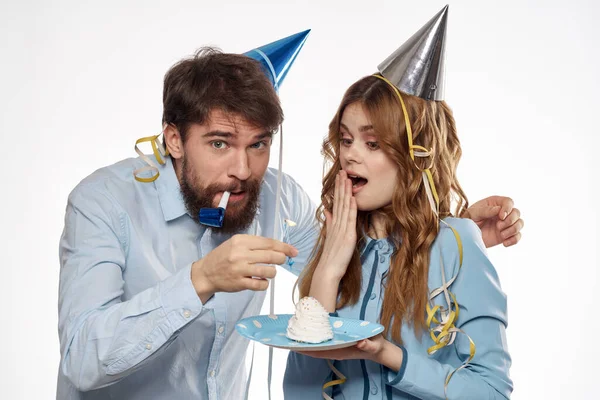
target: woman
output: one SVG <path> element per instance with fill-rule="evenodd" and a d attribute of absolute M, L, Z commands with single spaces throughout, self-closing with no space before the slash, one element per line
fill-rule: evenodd
<path fill-rule="evenodd" d="M 501 290 L 496 272 L 487 256 L 479 228 L 471 220 L 456 218 L 469 203 L 455 175 L 461 151 L 451 110 L 444 101 L 436 101 L 436 95 L 412 95 L 397 89 L 401 86 L 379 74 L 361 79 L 348 89 L 330 126 L 323 150 L 332 167 L 325 177 L 319 214 L 326 217 L 314 257 L 300 278 L 300 295 L 316 297 L 332 315 L 381 323 L 385 328 L 384 333 L 345 349 L 318 352 L 290 353 L 284 383 L 284 393 L 286 399 L 340 398 L 345 399 L 502 399 L 511 397 L 512 383 L 509 377 L 510 357 L 506 346 L 505 329 L 507 322 L 506 297 Z M 451 213 L 452 200 L 457 202 L 455 213 Z M 326 359 L 336 360 L 331 368 Z"/>

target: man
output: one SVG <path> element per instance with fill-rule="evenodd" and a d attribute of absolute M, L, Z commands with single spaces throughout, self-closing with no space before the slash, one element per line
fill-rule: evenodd
<path fill-rule="evenodd" d="M 57 399 L 241 399 L 245 389 L 244 360 L 248 342 L 233 332 L 236 320 L 259 313 L 270 278 L 275 276 L 276 268 L 265 264 L 284 264 L 286 257 L 294 257 L 294 273 L 298 274 L 310 257 L 318 232 L 314 216 L 316 207 L 292 177 L 282 176 L 281 216 L 297 222 L 286 244 L 269 238 L 273 233 L 277 171 L 267 168 L 272 135 L 283 119 L 277 94 L 258 62 L 246 56 L 202 50 L 195 57 L 178 62 L 165 76 L 163 98 L 164 141 L 171 156 L 165 159 L 158 178 L 150 183 L 136 181 L 131 172 L 144 166 L 142 159 L 128 159 L 99 170 L 83 180 L 69 196 L 60 251 L 59 327 L 61 354 Z M 488 199 L 495 208 L 481 202 L 473 210 L 472 218 L 490 221 L 505 211 L 510 216 L 504 222 L 518 235 L 522 223 L 508 198 Z M 196 222 L 199 208 L 216 206 L 225 190 L 231 193 L 222 229 L 210 229 Z M 482 230 L 487 246 L 498 244 L 496 224 Z"/>

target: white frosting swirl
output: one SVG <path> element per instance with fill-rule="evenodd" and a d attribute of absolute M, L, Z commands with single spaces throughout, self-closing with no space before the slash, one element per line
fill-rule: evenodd
<path fill-rule="evenodd" d="M 289 339 L 300 342 L 313 343 L 319 343 L 324 342 L 333 338 L 333 333 L 330 321 L 329 315 L 322 305 L 314 297 L 305 297 L 296 304 L 295 315 L 289 320 L 286 335 Z"/>

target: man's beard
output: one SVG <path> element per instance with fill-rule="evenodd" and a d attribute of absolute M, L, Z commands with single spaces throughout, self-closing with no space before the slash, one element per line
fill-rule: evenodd
<path fill-rule="evenodd" d="M 229 204 L 226 209 L 222 228 L 216 228 L 219 232 L 228 233 L 237 233 L 246 230 L 251 224 L 254 219 L 259 203 L 260 186 L 261 182 L 257 180 L 237 181 L 227 186 L 216 184 L 211 184 L 205 187 L 195 176 L 194 172 L 189 168 L 184 158 L 182 161 L 182 176 L 180 184 L 182 196 L 187 209 L 197 223 L 199 222 L 198 217 L 201 208 L 214 208 L 213 201 L 215 194 L 226 191 L 241 191 L 245 192 L 245 198 L 238 204 Z"/>

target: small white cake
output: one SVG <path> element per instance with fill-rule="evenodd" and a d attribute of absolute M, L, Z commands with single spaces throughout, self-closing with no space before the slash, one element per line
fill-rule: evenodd
<path fill-rule="evenodd" d="M 333 333 L 329 315 L 319 301 L 312 297 L 303 297 L 296 305 L 295 315 L 289 320 L 286 335 L 289 339 L 300 342 L 311 343 L 320 343 L 333 339 Z"/>

